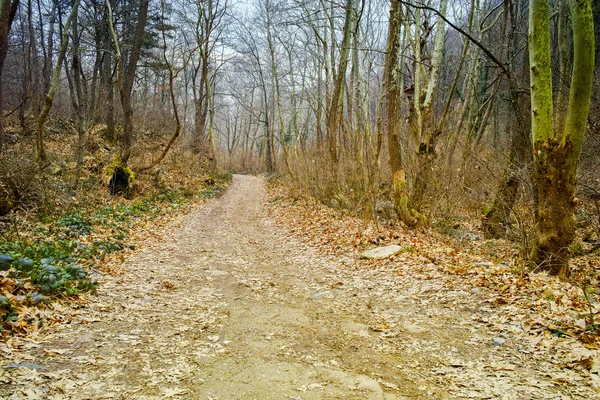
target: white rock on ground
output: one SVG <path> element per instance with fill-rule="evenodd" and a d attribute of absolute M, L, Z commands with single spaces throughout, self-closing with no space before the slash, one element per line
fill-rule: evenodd
<path fill-rule="evenodd" d="M 390 257 L 399 253 L 402 251 L 402 247 L 398 245 L 388 245 L 390 246 L 385 246 L 365 251 L 361 254 L 361 258 L 372 259 L 378 259 Z"/>

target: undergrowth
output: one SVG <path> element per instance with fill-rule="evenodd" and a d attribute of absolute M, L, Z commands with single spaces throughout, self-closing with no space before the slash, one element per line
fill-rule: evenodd
<path fill-rule="evenodd" d="M 50 215 L 39 215 L 36 221 L 18 221 L 15 215 L 12 223 L 0 225 L 0 334 L 28 332 L 28 323 L 24 317 L 31 306 L 42 306 L 60 297 L 74 296 L 86 292 L 95 293 L 97 284 L 95 277 L 106 255 L 135 248 L 135 244 L 129 241 L 131 234 L 138 224 L 145 223 L 174 214 L 186 204 L 215 196 L 223 190 L 231 179 L 231 175 L 223 174 L 206 182 L 196 191 L 184 187 L 176 189 L 159 190 L 131 201 L 121 198 L 113 198 L 105 205 L 82 204 L 74 205 L 63 212 Z"/>

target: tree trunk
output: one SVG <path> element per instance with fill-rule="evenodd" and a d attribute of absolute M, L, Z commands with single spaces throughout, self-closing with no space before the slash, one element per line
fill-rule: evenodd
<path fill-rule="evenodd" d="M 265 158 L 266 168 L 268 173 L 274 172 L 275 166 L 273 155 L 273 141 L 272 126 L 270 122 L 270 118 L 268 96 L 265 82 L 263 74 L 262 69 L 259 61 L 258 65 L 260 81 L 262 89 L 263 106 L 265 115 L 264 117 L 265 137 L 266 146 L 265 151 Z"/>
<path fill-rule="evenodd" d="M 104 84 L 105 92 L 105 102 L 106 106 L 105 113 L 105 121 L 107 126 L 107 130 L 106 134 L 113 142 L 117 143 L 117 137 L 115 125 L 114 106 L 114 84 L 112 75 L 113 71 L 112 55 L 110 51 L 105 53 L 105 57 L 103 69 L 103 73 L 105 78 Z"/>
<path fill-rule="evenodd" d="M 143 44 L 148 10 L 149 0 L 141 0 L 136 28 L 135 32 L 135 36 L 120 89 L 120 96 L 123 112 L 123 135 L 121 145 L 120 160 L 120 164 L 126 166 L 131 155 L 133 139 L 133 110 L 131 102 L 131 96 L 137 64 L 141 53 L 141 48 Z"/>
<path fill-rule="evenodd" d="M 194 107 L 195 112 L 194 117 L 195 115 L 194 135 L 195 135 L 192 148 L 194 152 L 200 154 L 201 161 L 203 161 L 205 153 L 206 146 L 205 141 L 206 111 L 207 108 L 205 104 L 204 97 L 204 91 L 203 88 L 200 92 L 200 98 L 196 99 Z"/>
<path fill-rule="evenodd" d="M 62 32 L 60 49 L 50 85 L 41 110 L 36 122 L 36 160 L 39 162 L 41 167 L 45 167 L 47 160 L 47 156 L 45 150 L 43 138 L 43 131 L 45 123 L 53 103 L 54 97 L 60 82 L 60 73 L 63 62 L 65 58 L 68 46 L 70 25 L 71 25 L 73 19 L 77 14 L 80 1 L 76 0 L 73 5 L 71 12 L 68 17 Z"/>
<path fill-rule="evenodd" d="M 353 8 L 353 0 L 346 0 L 345 11 L 344 31 L 341 45 L 339 65 L 335 75 L 333 93 L 327 121 L 329 148 L 329 152 L 331 160 L 335 165 L 338 161 L 338 135 L 341 116 L 341 110 L 343 101 L 342 94 L 345 84 L 346 72 L 349 59 Z"/>
<path fill-rule="evenodd" d="M 94 13 L 94 36 L 93 36 L 95 48 L 94 64 L 90 86 L 90 93 L 87 112 L 94 123 L 98 123 L 99 119 L 99 115 L 97 113 L 97 105 L 99 104 L 102 94 L 98 95 L 102 90 L 97 90 L 99 78 L 102 79 L 102 69 L 104 58 L 104 52 L 102 46 L 107 42 L 106 38 L 107 30 L 100 9 L 101 4 L 100 1 L 94 1 L 95 10 Z"/>
<path fill-rule="evenodd" d="M 43 92 L 46 93 L 49 91 L 51 79 L 52 79 L 53 62 L 54 48 L 54 32 L 56 19 L 57 7 L 56 1 L 52 1 L 52 7 L 48 22 L 48 32 L 47 45 L 46 47 L 42 46 L 45 50 L 43 67 L 42 68 Z M 43 32 L 43 31 L 40 26 L 40 31 Z"/>
<path fill-rule="evenodd" d="M 433 175 L 433 165 L 436 148 L 436 134 L 433 109 L 438 87 L 438 77 L 443 55 L 445 32 L 445 20 L 441 17 L 446 15 L 447 0 L 441 0 L 439 13 L 436 23 L 436 31 L 435 42 L 432 54 L 431 69 L 427 78 L 427 86 L 423 94 L 421 90 L 420 78 L 423 78 L 421 71 L 421 37 L 416 37 L 417 42 L 415 47 L 419 49 L 415 72 L 415 83 L 414 104 L 415 118 L 417 123 L 415 135 L 419 145 L 416 150 L 416 158 L 417 164 L 413 187 L 409 203 L 410 207 L 417 211 L 421 208 L 428 185 Z"/>
<path fill-rule="evenodd" d="M 509 155 L 503 178 L 498 188 L 494 199 L 490 207 L 484 214 L 482 226 L 487 238 L 502 238 L 510 225 L 510 216 L 522 182 L 531 177 L 531 167 L 533 159 L 532 148 L 530 136 L 531 118 L 531 103 L 529 91 L 529 60 L 527 54 L 524 54 L 521 73 L 516 77 L 513 70 L 508 78 L 511 102 L 515 117 L 510 122 L 510 144 Z M 512 18 L 512 37 L 509 58 L 520 52 L 523 45 L 517 33 L 517 21 L 513 19 L 517 12 L 510 9 Z"/>
<path fill-rule="evenodd" d="M 76 14 L 73 19 L 72 32 L 73 46 L 72 71 L 74 86 L 73 106 L 77 117 L 77 121 L 78 143 L 76 151 L 76 163 L 73 187 L 77 188 L 81 177 L 85 152 L 87 124 L 87 99 L 84 93 L 86 92 L 83 87 L 83 82 L 79 37 L 78 15 Z"/>
<path fill-rule="evenodd" d="M 30 109 L 35 116 L 40 112 L 40 95 L 39 97 L 40 89 L 40 72 L 37 48 L 37 41 L 35 36 L 33 20 L 33 7 L 32 0 L 28 0 L 28 29 L 29 37 L 28 60 L 29 79 L 28 86 L 28 96 L 30 100 Z"/>
<path fill-rule="evenodd" d="M 198 98 L 196 99 L 195 110 L 195 133 L 194 150 L 200 155 L 202 163 L 207 157 L 208 159 L 206 141 L 206 123 L 209 103 L 208 98 L 207 91 L 209 75 L 208 72 L 208 53 L 206 43 L 200 48 L 200 81 L 198 87 Z M 205 43 L 208 39 L 204 38 Z M 199 43 L 202 39 L 198 39 Z"/>
<path fill-rule="evenodd" d="M 9 0 L 3 0 L 0 7 L 0 152 L 1 154 L 4 138 L 4 111 L 3 109 L 4 97 L 2 93 L 3 79 L 3 71 L 6 58 L 8 51 L 8 38 L 11 26 L 15 16 L 19 4 L 19 0 L 7 1 Z"/>
<path fill-rule="evenodd" d="M 103 40 L 103 44 L 108 51 L 104 51 L 101 69 L 101 82 L 103 89 L 102 97 L 101 98 L 104 105 L 104 111 L 102 115 L 107 126 L 106 136 L 112 141 L 116 143 L 117 139 L 116 134 L 114 112 L 114 102 L 113 55 L 112 39 L 109 32 L 111 24 L 108 18 L 112 18 L 107 6 L 104 11 L 103 20 L 103 30 L 105 30 Z M 106 4 L 110 6 L 110 0 L 106 0 Z"/>
<path fill-rule="evenodd" d="M 276 58 L 276 50 L 273 43 L 272 35 L 271 6 L 269 0 L 267 0 L 265 4 L 266 18 L 266 34 L 267 42 L 271 65 L 271 84 L 274 90 L 273 108 L 277 107 L 279 139 L 283 153 L 283 161 L 287 171 L 291 171 L 288 162 L 288 140 L 286 140 L 284 133 L 284 121 L 283 117 L 281 99 L 280 80 L 278 70 L 278 66 Z M 275 118 L 273 109 L 273 119 Z"/>
<path fill-rule="evenodd" d="M 215 112 L 214 95 L 213 90 L 212 83 L 207 79 L 206 93 L 208 101 L 208 109 L 209 123 L 208 138 L 210 147 L 209 148 L 208 158 L 210 171 L 213 175 L 216 173 L 218 166 L 217 160 L 215 139 L 214 126 L 215 126 L 214 121 Z"/>
<path fill-rule="evenodd" d="M 398 69 L 400 41 L 400 32 L 402 13 L 401 3 L 397 0 L 391 0 L 390 13 L 390 20 L 388 28 L 387 50 L 384 65 L 384 71 L 383 82 L 385 93 L 385 130 L 388 142 L 389 160 L 390 168 L 393 176 L 396 172 L 402 169 L 402 161 L 400 139 L 400 109 L 401 93 L 402 89 L 399 85 L 401 71 Z"/>
<path fill-rule="evenodd" d="M 530 260 L 537 266 L 564 279 L 569 276 L 569 246 L 574 238 L 575 226 L 573 217 L 577 167 L 585 133 L 590 102 L 594 67 L 594 57 L 595 45 L 591 0 L 571 0 L 571 12 L 573 24 L 573 43 L 574 53 L 569 102 L 564 129 L 560 135 L 554 128 L 552 104 L 552 89 L 550 55 L 549 17 L 549 0 L 530 0 L 529 41 L 532 120 L 532 130 L 538 201 L 536 236 Z"/>

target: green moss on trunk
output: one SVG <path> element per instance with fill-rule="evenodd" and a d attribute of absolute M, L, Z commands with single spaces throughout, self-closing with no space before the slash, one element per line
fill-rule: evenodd
<path fill-rule="evenodd" d="M 557 135 L 553 124 L 551 71 L 550 67 L 549 0 L 530 0 L 530 24 L 529 47 L 531 70 L 532 133 L 534 145 L 534 159 L 536 167 L 537 198 L 538 202 L 537 215 L 537 232 L 531 259 L 538 266 L 562 278 L 568 278 L 569 246 L 574 238 L 575 226 L 573 218 L 574 208 L 573 202 L 576 184 L 576 173 L 586 128 L 590 102 L 594 65 L 594 51 L 595 47 L 591 0 L 570 0 L 573 25 L 573 68 L 568 109 L 564 129 L 561 135 Z"/>
<path fill-rule="evenodd" d="M 413 227 L 424 224 L 426 221 L 422 215 L 413 209 L 409 208 L 408 187 L 405 174 L 403 170 L 399 170 L 394 174 L 393 179 L 392 191 L 393 195 L 394 209 L 399 219 L 409 227 Z"/>
<path fill-rule="evenodd" d="M 568 176 L 565 172 L 565 166 L 567 155 L 572 151 L 573 147 L 571 143 L 561 144 L 551 139 L 545 142 L 539 141 L 535 143 L 536 161 L 536 170 L 538 178 L 537 187 L 539 202 L 538 210 L 537 233 L 531 256 L 531 260 L 535 266 L 547 270 L 552 274 L 565 279 L 569 277 L 568 261 L 570 257 L 569 247 L 575 235 L 574 208 L 574 199 L 576 183 L 575 176 Z"/>

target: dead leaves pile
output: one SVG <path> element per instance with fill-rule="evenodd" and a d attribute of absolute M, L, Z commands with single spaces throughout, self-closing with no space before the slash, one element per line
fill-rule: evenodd
<path fill-rule="evenodd" d="M 9 271 L 0 271 L 0 293 L 9 300 L 11 304 L 0 305 L 0 318 L 3 322 L 0 338 L 0 342 L 5 341 L 10 342 L 10 338 L 15 335 L 23 337 L 36 335 L 41 330 L 58 323 L 67 323 L 72 317 L 72 309 L 76 309 L 78 305 L 85 302 L 86 296 L 82 294 L 65 299 L 60 302 L 51 303 L 41 302 L 37 303 L 28 295 L 36 289 L 28 279 L 16 279 L 9 277 Z M 6 318 L 10 312 L 11 318 Z"/>
<path fill-rule="evenodd" d="M 165 200 L 149 203 L 153 200 L 139 199 L 133 201 L 121 198 L 108 199 L 101 205 L 96 204 L 94 209 L 80 208 L 81 215 L 89 215 L 89 220 L 93 221 L 102 218 L 99 222 L 94 222 L 91 229 L 84 234 L 70 235 L 68 229 L 58 228 L 52 223 L 34 223 L 25 220 L 18 232 L 18 241 L 28 243 L 39 243 L 45 240 L 52 240 L 75 243 L 83 249 L 95 249 L 98 243 L 109 248 L 90 257 L 77 259 L 78 264 L 87 266 L 88 274 L 101 283 L 105 274 L 118 275 L 128 268 L 124 261 L 128 253 L 132 252 L 141 242 L 157 240 L 157 232 L 172 223 L 175 219 L 184 216 L 206 201 L 206 197 L 199 195 L 182 202 L 178 201 L 172 202 Z M 0 321 L 3 321 L 0 331 L 0 341 L 7 341 L 13 336 L 28 337 L 50 326 L 70 321 L 77 309 L 85 305 L 89 296 L 85 293 L 79 293 L 67 296 L 61 294 L 45 295 L 38 293 L 39 288 L 34 285 L 29 277 L 16 277 L 10 269 L 6 271 L 0 271 L 0 295 L 8 299 L 9 303 L 0 305 Z M 112 214 L 108 212 L 96 215 L 94 210 L 111 209 L 120 210 L 124 207 L 135 208 L 140 201 L 145 208 L 139 212 Z M 219 182 L 217 186 L 211 187 L 210 191 L 226 189 L 226 182 Z M 162 285 L 169 290 L 175 289 L 175 285 L 166 280 Z M 119 244 L 116 250 L 108 247 Z M 52 236 L 39 236 L 52 233 Z M 122 242 L 125 237 L 128 245 Z M 146 200 L 150 206 L 146 206 Z"/>
<path fill-rule="evenodd" d="M 600 337 L 596 334 L 599 330 L 600 316 L 598 283 L 599 271 L 588 267 L 600 264 L 598 255 L 574 260 L 575 277 L 585 271 L 586 285 L 582 288 L 581 279 L 575 279 L 570 283 L 563 282 L 542 272 L 528 272 L 522 268 L 513 245 L 504 241 L 469 240 L 463 241 L 451 238 L 432 230 L 405 230 L 401 226 L 365 221 L 339 212 L 307 198 L 289 197 L 286 187 L 276 186 L 270 189 L 271 216 L 301 240 L 319 248 L 321 252 L 338 259 L 349 258 L 348 263 L 358 264 L 374 274 L 395 274 L 402 295 L 418 299 L 421 304 L 438 304 L 470 315 L 473 323 L 484 325 L 488 330 L 510 335 L 523 343 L 518 352 L 520 358 L 524 353 L 535 360 L 548 362 L 561 369 L 585 374 L 600 389 Z M 400 254 L 384 260 L 361 260 L 359 256 L 365 249 L 396 243 L 405 249 Z M 555 380 L 559 383 L 566 378 L 556 375 Z M 588 265 L 587 269 L 580 268 L 582 261 Z"/>

